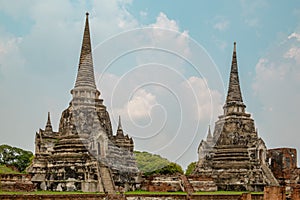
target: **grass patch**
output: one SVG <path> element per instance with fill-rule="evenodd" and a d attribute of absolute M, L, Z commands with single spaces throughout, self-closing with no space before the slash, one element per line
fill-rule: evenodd
<path fill-rule="evenodd" d="M 0 165 L 0 174 L 22 174 L 19 172 L 15 171 L 8 167 L 4 165 Z"/>
<path fill-rule="evenodd" d="M 248 192 L 248 191 L 216 191 L 214 192 L 197 192 L 194 194 L 205 195 L 240 195 L 244 193 L 248 193 Z M 263 192 L 249 192 L 249 193 L 253 194 L 263 194 Z"/>
<path fill-rule="evenodd" d="M 143 194 L 151 194 L 155 195 L 164 194 L 168 194 L 173 195 L 171 194 L 178 195 L 185 195 L 188 193 L 184 192 L 180 192 L 182 191 L 176 192 L 154 192 L 139 190 L 135 190 L 137 191 L 133 191 L 125 192 L 125 194 L 132 194 L 136 195 Z"/>
<path fill-rule="evenodd" d="M 210 195 L 211 194 L 220 195 L 218 194 L 223 195 L 240 195 L 246 192 L 238 191 L 215 191 L 213 192 L 196 192 L 196 194 Z"/>

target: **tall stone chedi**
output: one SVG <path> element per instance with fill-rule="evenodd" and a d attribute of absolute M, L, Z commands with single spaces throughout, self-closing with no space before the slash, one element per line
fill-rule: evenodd
<path fill-rule="evenodd" d="M 231 68 L 228 90 L 226 101 L 223 107 L 224 111 L 224 114 L 220 116 L 217 122 L 216 121 L 213 135 L 210 134 L 210 129 L 206 140 L 202 140 L 198 150 L 199 160 L 196 168 L 193 173 L 200 176 L 212 177 L 218 188 L 218 190 L 237 190 L 260 191 L 267 185 L 278 185 L 277 181 L 274 177 L 266 161 L 266 156 L 267 150 L 264 141 L 259 137 L 255 127 L 254 120 L 250 117 L 252 116 L 245 111 L 246 106 L 243 102 L 242 95 L 240 87 L 236 54 L 236 43 L 234 43 L 234 47 Z"/>
<path fill-rule="evenodd" d="M 100 94 L 96 87 L 94 73 L 90 35 L 88 17 L 87 13 L 77 76 L 74 88 L 71 91 L 72 99 L 68 108 L 64 110 L 61 116 L 58 132 L 53 131 L 50 119 L 50 115 L 48 112 L 48 118 L 45 130 L 41 130 L 36 134 L 35 141 L 35 157 L 32 164 L 27 171 L 33 175 L 32 182 L 36 185 L 38 189 L 60 191 L 74 191 L 79 190 L 92 192 L 96 191 L 114 193 L 117 189 L 128 190 L 134 189 L 138 180 L 138 171 L 133 153 L 134 144 L 132 139 L 123 133 L 120 118 L 116 136 L 113 133 L 109 114 L 103 104 L 103 100 L 99 98 Z"/>

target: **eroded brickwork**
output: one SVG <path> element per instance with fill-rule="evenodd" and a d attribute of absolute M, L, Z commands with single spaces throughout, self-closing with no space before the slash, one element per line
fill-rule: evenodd
<path fill-rule="evenodd" d="M 184 187 L 180 177 L 180 175 L 175 175 L 171 176 L 165 175 L 155 175 L 148 177 L 142 182 L 141 189 L 146 191 L 157 192 L 169 192 L 184 191 Z"/>
<path fill-rule="evenodd" d="M 27 174 L 0 174 L 0 191 L 4 191 L 23 192 L 30 192 L 35 190 L 34 184 L 31 181 L 31 175 Z"/>
<path fill-rule="evenodd" d="M 37 200 L 41 199 L 48 200 L 52 199 L 61 200 L 75 200 L 79 199 L 92 200 L 248 200 L 245 195 L 200 195 L 194 194 L 190 195 L 182 194 L 140 194 L 141 195 L 133 194 L 125 194 L 127 195 L 122 194 L 118 195 L 104 194 L 89 194 L 55 195 L 6 195 L 0 194 L 0 199 L 5 200 Z M 251 195 L 251 200 L 263 200 L 263 195 Z M 274 200 L 282 200 L 280 199 L 271 199 Z"/>
<path fill-rule="evenodd" d="M 272 186 L 268 186 L 264 188 L 264 200 L 286 200 L 286 194 L 285 189 L 284 187 Z"/>
<path fill-rule="evenodd" d="M 299 187 L 300 183 L 300 170 L 297 166 L 297 153 L 296 149 L 292 148 L 275 148 L 277 149 L 272 149 L 268 150 L 267 160 L 274 175 L 282 186 L 285 186 L 288 193 L 290 193 L 293 187 Z"/>

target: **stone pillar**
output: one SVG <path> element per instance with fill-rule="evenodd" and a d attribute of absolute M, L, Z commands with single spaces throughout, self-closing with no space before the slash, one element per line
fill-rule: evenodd
<path fill-rule="evenodd" d="M 293 188 L 292 190 L 291 199 L 294 200 L 300 200 L 300 188 Z"/>
<path fill-rule="evenodd" d="M 264 188 L 264 200 L 286 200 L 285 187 L 275 186 L 268 186 Z"/>
<path fill-rule="evenodd" d="M 252 200 L 251 193 L 243 193 L 241 199 L 242 200 Z"/>

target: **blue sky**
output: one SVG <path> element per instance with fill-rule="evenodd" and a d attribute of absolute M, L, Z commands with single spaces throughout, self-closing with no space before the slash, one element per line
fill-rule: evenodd
<path fill-rule="evenodd" d="M 233 41 L 237 41 L 238 61 L 242 91 L 247 110 L 255 120 L 259 133 L 269 148 L 289 146 L 300 149 L 297 127 L 300 97 L 300 4 L 297 0 L 283 1 L 260 0 L 248 1 L 242 0 L 220 1 L 180 1 L 126 0 L 112 1 L 108 0 L 94 1 L 27 1 L 0 1 L 0 111 L 0 142 L 24 148 L 33 151 L 35 133 L 40 128 L 44 128 L 48 111 L 50 111 L 54 128 L 57 129 L 61 112 L 67 107 L 71 97 L 70 92 L 75 81 L 86 10 L 90 13 L 90 20 L 97 84 L 105 104 L 110 112 L 114 129 L 118 115 L 122 115 L 123 127 L 128 134 L 134 137 L 136 149 L 158 153 L 184 166 L 197 159 L 197 148 L 200 141 L 206 134 L 208 123 L 213 127 L 217 116 L 221 114 L 227 86 L 233 45 Z M 145 49 L 127 53 L 123 53 L 141 47 Z M 106 70 L 106 65 L 116 59 Z M 188 61 L 196 65 L 195 69 Z M 146 50 L 150 46 L 156 48 Z"/>

